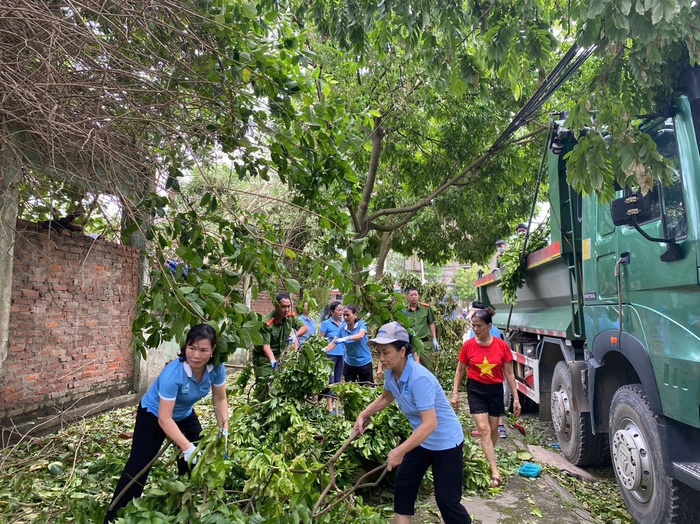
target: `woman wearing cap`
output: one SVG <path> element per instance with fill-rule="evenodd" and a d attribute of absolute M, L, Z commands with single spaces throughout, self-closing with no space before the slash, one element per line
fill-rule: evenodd
<path fill-rule="evenodd" d="M 225 382 L 225 368 L 223 362 L 218 366 L 213 365 L 216 336 L 214 329 L 206 324 L 198 324 L 189 331 L 178 358 L 166 366 L 141 400 L 137 413 L 130 456 L 119 480 L 109 509 L 103 522 L 108 523 L 115 519 L 119 509 L 127 505 L 129 501 L 141 495 L 150 469 L 144 469 L 157 454 L 166 436 L 182 451 L 182 456 L 178 461 L 178 470 L 181 475 L 188 471 L 188 462 L 194 463 L 195 442 L 199 441 L 202 429 L 199 419 L 193 408 L 194 404 L 211 391 L 215 415 L 221 434 L 228 436 L 228 409 Z M 143 471 L 141 478 L 125 491 L 129 481 Z"/>
<path fill-rule="evenodd" d="M 492 317 L 487 310 L 478 309 L 473 312 L 471 320 L 475 337 L 466 341 L 461 349 L 453 386 L 452 405 L 457 410 L 459 406 L 458 388 L 467 370 L 467 392 L 470 412 L 476 422 L 482 448 L 491 468 L 492 479 L 491 486 L 498 487 L 501 483 L 501 477 L 496 463 L 494 448 L 498 438 L 498 425 L 499 417 L 505 414 L 503 395 L 503 383 L 506 379 L 512 391 L 517 392 L 510 348 L 503 340 L 491 334 Z M 520 405 L 517 395 L 514 395 L 513 410 L 516 417 L 520 415 Z"/>
<path fill-rule="evenodd" d="M 380 360 L 386 372 L 383 393 L 359 414 L 354 427 L 357 432 L 364 434 L 371 416 L 387 407 L 395 400 L 414 430 L 410 437 L 391 451 L 387 458 L 387 469 L 391 470 L 398 467 L 394 492 L 394 522 L 398 524 L 409 524 L 415 509 L 415 501 L 421 481 L 428 468 L 432 465 L 436 501 L 445 524 L 467 524 L 472 522 L 467 511 L 461 503 L 463 467 L 463 430 L 438 381 L 425 367 L 418 365 L 410 355 L 412 350 L 408 333 L 397 321 L 381 326 L 377 334 L 369 343 L 377 348 Z"/>

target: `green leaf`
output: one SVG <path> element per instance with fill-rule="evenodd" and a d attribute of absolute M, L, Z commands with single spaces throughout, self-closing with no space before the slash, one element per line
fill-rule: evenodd
<path fill-rule="evenodd" d="M 284 279 L 285 285 L 285 290 L 289 293 L 298 293 L 301 287 L 300 283 L 295 279 L 289 278 L 288 279 Z"/>
<path fill-rule="evenodd" d="M 251 311 L 244 305 L 246 304 L 238 303 L 234 303 L 233 306 L 235 312 L 239 314 L 247 314 Z"/>
<path fill-rule="evenodd" d="M 245 17 L 251 20 L 255 19 L 258 15 L 257 10 L 257 3 L 245 1 L 241 3 L 242 13 Z"/>
<path fill-rule="evenodd" d="M 215 292 L 216 288 L 213 284 L 209 283 L 204 283 L 200 288 L 200 293 L 203 295 L 209 295 Z"/>

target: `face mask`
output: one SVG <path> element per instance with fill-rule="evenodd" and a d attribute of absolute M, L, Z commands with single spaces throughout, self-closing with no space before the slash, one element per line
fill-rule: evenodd
<path fill-rule="evenodd" d="M 503 253 L 505 250 L 506 249 L 502 247 L 498 247 L 497 249 L 498 253 Z"/>

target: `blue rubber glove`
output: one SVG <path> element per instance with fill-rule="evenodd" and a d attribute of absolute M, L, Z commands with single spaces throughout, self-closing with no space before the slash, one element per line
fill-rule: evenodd
<path fill-rule="evenodd" d="M 336 345 L 337 344 L 346 343 L 349 337 L 342 337 L 335 340 Z"/>
<path fill-rule="evenodd" d="M 437 338 L 433 338 L 433 341 L 434 351 L 439 351 L 439 345 L 438 343 Z"/>
<path fill-rule="evenodd" d="M 270 361 L 271 367 L 274 371 L 278 367 L 276 359 L 272 359 L 274 360 Z"/>
<path fill-rule="evenodd" d="M 228 460 L 228 440 L 229 432 L 227 429 L 221 428 L 219 430 L 218 438 L 224 437 L 225 441 L 225 449 L 224 458 Z"/>
<path fill-rule="evenodd" d="M 190 447 L 186 450 L 183 452 L 183 456 L 186 462 L 191 463 L 189 464 L 194 465 L 197 463 L 199 454 L 194 454 L 194 453 L 196 449 L 195 444 L 191 443 Z"/>

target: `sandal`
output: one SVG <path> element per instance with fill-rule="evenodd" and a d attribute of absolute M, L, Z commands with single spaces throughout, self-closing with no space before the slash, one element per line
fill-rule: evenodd
<path fill-rule="evenodd" d="M 502 479 L 498 477 L 492 477 L 491 479 L 491 483 L 490 488 L 497 488 L 501 486 L 502 484 Z"/>

